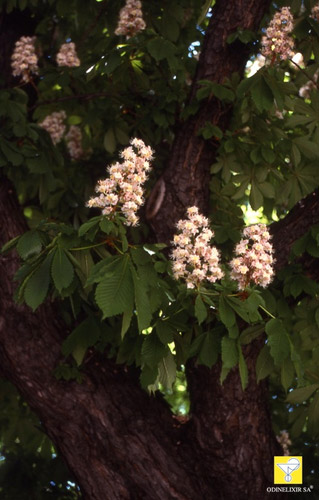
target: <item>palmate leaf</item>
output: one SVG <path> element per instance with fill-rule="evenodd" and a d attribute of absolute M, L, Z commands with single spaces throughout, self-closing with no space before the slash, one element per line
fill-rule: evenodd
<path fill-rule="evenodd" d="M 115 262 L 112 270 L 112 274 L 109 274 L 102 279 L 96 288 L 95 299 L 98 306 L 101 310 L 104 318 L 120 314 L 132 307 L 133 307 L 134 295 L 134 290 L 132 277 L 128 255 L 123 255 Z"/>

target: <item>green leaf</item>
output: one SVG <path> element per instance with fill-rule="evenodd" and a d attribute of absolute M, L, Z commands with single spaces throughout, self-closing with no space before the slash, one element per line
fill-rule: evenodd
<path fill-rule="evenodd" d="M 195 302 L 195 315 L 197 319 L 199 324 L 201 324 L 207 317 L 207 310 L 205 305 L 200 295 L 197 295 Z"/>
<path fill-rule="evenodd" d="M 290 358 L 286 358 L 283 362 L 281 368 L 281 382 L 286 392 L 292 384 L 294 379 L 295 371 L 294 366 Z"/>
<path fill-rule="evenodd" d="M 221 321 L 224 323 L 227 328 L 229 328 L 233 326 L 236 322 L 236 317 L 234 312 L 232 308 L 227 302 L 224 296 L 220 294 L 219 301 L 219 313 Z"/>
<path fill-rule="evenodd" d="M 210 330 L 204 334 L 200 350 L 198 356 L 198 362 L 210 368 L 217 362 L 220 349 L 220 337 L 219 333 L 215 330 Z"/>
<path fill-rule="evenodd" d="M 133 315 L 133 311 L 130 307 L 129 309 L 125 310 L 123 314 L 122 324 L 121 333 L 121 339 L 123 339 L 130 326 L 132 317 Z"/>
<path fill-rule="evenodd" d="M 114 131 L 111 127 L 105 134 L 104 136 L 104 140 L 103 142 L 105 150 L 111 154 L 112 154 L 115 152 L 116 148 L 116 139 Z"/>
<path fill-rule="evenodd" d="M 251 89 L 251 95 L 254 102 L 259 112 L 268 111 L 272 107 L 273 103 L 273 95 L 269 87 L 263 78 L 260 78 Z"/>
<path fill-rule="evenodd" d="M 244 391 L 247 386 L 248 382 L 248 370 L 246 362 L 242 352 L 242 350 L 240 346 L 238 347 L 239 357 L 239 370 L 242 388 Z"/>
<path fill-rule="evenodd" d="M 15 237 L 7 242 L 8 243 L 5 243 L 1 249 L 1 253 L 3 253 L 7 252 L 11 250 L 17 245 L 18 241 L 20 238 L 20 236 L 17 236 Z"/>
<path fill-rule="evenodd" d="M 78 124 L 82 123 L 82 117 L 77 115 L 73 115 L 68 117 L 67 122 L 70 125 L 80 125 Z"/>
<path fill-rule="evenodd" d="M 170 351 L 169 351 L 166 357 L 162 359 L 159 363 L 158 368 L 159 372 L 158 373 L 158 381 L 162 384 L 165 389 L 170 390 L 172 389 L 172 386 L 175 381 L 176 377 L 176 365 L 174 357 Z"/>
<path fill-rule="evenodd" d="M 96 303 L 103 313 L 103 319 L 118 314 L 122 313 L 131 307 L 133 307 L 134 295 L 133 283 L 132 276 L 129 264 L 129 256 L 125 255 L 119 257 L 112 270 L 112 274 L 105 276 L 100 282 L 97 287 L 95 295 Z"/>
<path fill-rule="evenodd" d="M 121 263 L 123 257 L 116 255 L 117 256 L 112 255 L 105 258 L 101 261 L 94 265 L 94 267 L 90 270 L 90 274 L 87 281 L 87 285 L 90 285 L 94 283 L 99 282 L 108 277 L 112 276 L 116 270 L 117 266 Z"/>
<path fill-rule="evenodd" d="M 319 393 L 317 392 L 314 397 L 309 407 L 308 414 L 308 418 L 307 429 L 310 434 L 310 435 L 315 436 L 313 437 L 318 436 L 319 432 Z"/>
<path fill-rule="evenodd" d="M 159 320 L 156 323 L 156 332 L 161 342 L 165 345 L 169 344 L 169 343 L 173 342 L 174 338 L 174 334 L 175 330 L 169 322 L 168 320 L 165 321 Z"/>
<path fill-rule="evenodd" d="M 91 229 L 96 226 L 97 227 L 101 218 L 99 217 L 95 217 L 93 218 L 81 225 L 78 231 L 79 236 L 83 236 L 85 234 Z"/>
<path fill-rule="evenodd" d="M 291 155 L 293 163 L 296 168 L 299 164 L 301 160 L 301 155 L 299 150 L 296 144 L 292 143 Z"/>
<path fill-rule="evenodd" d="M 318 159 L 319 157 L 319 146 L 314 142 L 305 138 L 306 137 L 299 137 L 301 138 L 296 138 L 295 137 L 294 142 L 306 157 L 306 158 L 313 159 Z"/>
<path fill-rule="evenodd" d="M 242 331 L 240 335 L 239 340 L 242 345 L 246 345 L 248 344 L 260 336 L 264 331 L 264 325 L 256 324 L 258 325 L 254 325 L 250 326 Z"/>
<path fill-rule="evenodd" d="M 238 360 L 238 349 L 236 341 L 226 336 L 222 338 L 222 343 L 221 347 L 222 353 L 222 360 L 224 365 L 231 368 L 237 364 Z"/>
<path fill-rule="evenodd" d="M 259 354 L 256 363 L 256 370 L 257 384 L 261 380 L 267 377 L 274 369 L 274 362 L 269 349 L 268 345 L 264 345 Z"/>
<path fill-rule="evenodd" d="M 149 298 L 148 291 L 148 287 L 145 286 L 145 282 L 141 278 L 138 273 L 135 269 L 133 265 L 131 265 L 131 269 L 133 280 L 135 296 L 135 302 L 137 314 L 138 326 L 140 332 L 150 326 L 152 320 L 152 316 Z"/>
<path fill-rule="evenodd" d="M 249 315 L 248 315 L 246 303 L 242 301 L 235 297 L 227 297 L 226 295 L 225 299 L 226 301 L 231 307 L 242 319 L 248 323 L 250 322 Z"/>
<path fill-rule="evenodd" d="M 87 348 L 96 344 L 100 337 L 100 328 L 98 323 L 94 317 L 90 316 L 75 328 L 63 343 L 61 349 L 64 356 L 69 356 L 71 353 L 79 366 L 82 362 Z"/>
<path fill-rule="evenodd" d="M 167 59 L 174 55 L 176 51 L 175 45 L 171 42 L 160 37 L 150 40 L 147 44 L 147 49 L 150 54 L 156 61 L 160 61 L 166 58 Z"/>
<path fill-rule="evenodd" d="M 54 284 L 58 291 L 61 292 L 65 288 L 69 286 L 73 280 L 74 274 L 74 268 L 67 256 L 64 250 L 58 247 L 55 252 L 54 255 L 51 268 L 51 271 Z"/>
<path fill-rule="evenodd" d="M 28 281 L 25 288 L 24 293 L 24 299 L 27 305 L 33 309 L 33 312 L 44 301 L 47 295 L 49 287 L 50 281 L 50 269 L 52 257 L 52 254 L 49 254 L 40 266 L 35 270 L 33 274 Z"/>
<path fill-rule="evenodd" d="M 155 333 L 151 333 L 145 337 L 142 347 L 141 354 L 141 361 L 147 365 L 151 368 L 157 367 L 160 361 L 168 355 L 169 349 L 165 346 L 160 341 Z"/>
<path fill-rule="evenodd" d="M 142 387 L 146 390 L 148 390 L 151 392 L 155 392 L 156 388 L 157 387 L 153 387 L 158 377 L 158 369 L 157 365 L 153 367 L 149 367 L 148 365 L 144 365 L 142 368 L 140 376 L 140 383 Z"/>
<path fill-rule="evenodd" d="M 318 391 L 319 385 L 319 384 L 313 384 L 305 387 L 299 388 L 298 388 L 289 393 L 286 399 L 288 403 L 296 404 L 300 404 L 308 400 L 317 389 Z"/>
<path fill-rule="evenodd" d="M 266 325 L 265 329 L 268 336 L 268 343 L 270 347 L 270 351 L 276 365 L 280 367 L 282 363 L 290 354 L 290 345 L 288 335 L 281 320 L 279 319 L 271 319 Z"/>
<path fill-rule="evenodd" d="M 163 16 L 162 23 L 162 27 L 161 31 L 164 37 L 167 38 L 173 42 L 177 42 L 180 32 L 179 25 L 176 20 L 171 14 L 169 10 L 165 10 Z"/>
<path fill-rule="evenodd" d="M 31 230 L 22 235 L 19 240 L 17 246 L 17 250 L 21 258 L 25 260 L 35 255 L 40 253 L 42 247 L 42 243 L 38 232 Z"/>
<path fill-rule="evenodd" d="M 259 190 L 259 185 L 256 181 L 252 181 L 251 185 L 251 189 L 249 198 L 250 204 L 253 210 L 258 210 L 263 204 L 263 195 L 260 189 Z"/>

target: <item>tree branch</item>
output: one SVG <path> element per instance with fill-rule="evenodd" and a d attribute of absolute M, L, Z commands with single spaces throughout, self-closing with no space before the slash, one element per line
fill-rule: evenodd
<path fill-rule="evenodd" d="M 168 166 L 163 175 L 161 180 L 165 185 L 165 195 L 159 208 L 155 214 L 153 208 L 155 201 L 151 196 L 152 207 L 146 206 L 146 216 L 153 228 L 158 240 L 167 243 L 171 240 L 177 220 L 184 216 L 188 206 L 197 205 L 202 213 L 208 213 L 209 195 L 209 175 L 210 167 L 214 160 L 218 146 L 213 140 L 208 141 L 199 136 L 199 132 L 206 122 L 210 122 L 224 130 L 228 127 L 232 112 L 232 106 L 223 104 L 214 97 L 204 101 L 196 115 L 191 117 L 180 126 L 173 145 Z M 239 42 L 229 45 L 226 41 L 229 35 L 239 28 L 253 30 L 258 29 L 261 20 L 270 3 L 270 0 L 233 0 L 226 2 L 216 1 L 204 41 L 199 61 L 196 75 L 193 82 L 190 94 L 190 100 L 194 100 L 199 81 L 205 79 L 221 83 L 234 72 L 243 73 L 249 53 L 246 45 Z"/>
<path fill-rule="evenodd" d="M 34 314 L 27 306 L 19 306 L 13 302 L 13 276 L 18 265 L 18 258 L 11 253 L 0 257 L 0 280 L 2 293 L 0 299 L 0 365 L 2 375 L 14 384 L 40 419 L 49 436 L 66 461 L 81 488 L 85 498 L 100 500 L 106 496 L 116 499 L 149 498 L 155 499 L 171 498 L 182 500 L 208 498 L 205 483 L 200 487 L 200 476 L 194 476 L 193 454 L 182 441 L 181 432 L 166 403 L 159 397 L 150 397 L 140 388 L 138 378 L 124 367 L 116 365 L 104 356 L 95 356 L 86 364 L 83 383 L 59 381 L 52 374 L 61 357 L 61 344 L 66 335 L 65 326 L 58 319 L 58 315 L 51 303 L 41 306 Z M 26 229 L 13 189 L 6 179 L 2 179 L 0 186 L 0 206 L 1 228 L 0 245 Z"/>

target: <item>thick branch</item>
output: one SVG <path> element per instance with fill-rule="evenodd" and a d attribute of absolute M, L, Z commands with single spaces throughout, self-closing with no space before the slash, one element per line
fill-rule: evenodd
<path fill-rule="evenodd" d="M 11 254 L 0 257 L 1 296 L 0 301 L 0 361 L 1 373 L 16 386 L 30 406 L 35 411 L 47 432 L 66 461 L 82 489 L 85 499 L 104 500 L 106 493 L 108 498 L 117 499 L 150 498 L 155 499 L 172 498 L 181 500 L 206 498 L 205 483 L 199 486 L 200 477 L 195 477 L 193 471 L 193 456 L 180 441 L 180 431 L 167 406 L 161 399 L 150 397 L 140 388 L 138 379 L 122 367 L 114 365 L 109 359 L 93 357 L 87 364 L 83 383 L 58 381 L 53 375 L 53 371 L 59 361 L 61 343 L 66 332 L 51 304 L 40 307 L 36 313 L 32 313 L 29 308 L 15 304 L 12 299 L 13 288 L 12 277 L 19 262 Z M 2 179 L 0 184 L 1 244 L 26 229 L 14 193 L 6 180 Z"/>
<path fill-rule="evenodd" d="M 278 271 L 288 263 L 289 253 L 294 242 L 300 238 L 314 225 L 319 224 L 319 192 L 317 190 L 298 202 L 285 218 L 271 225 L 271 232 L 273 236 L 273 244 L 275 249 L 276 269 Z M 313 261 L 309 255 L 308 259 L 309 263 L 305 262 L 308 272 L 313 276 L 318 276 L 318 264 Z"/>
<path fill-rule="evenodd" d="M 169 164 L 160 182 L 166 188 L 160 204 L 156 204 L 156 196 L 151 196 L 146 209 L 146 216 L 149 220 L 159 241 L 170 242 L 177 220 L 185 215 L 186 208 L 196 204 L 204 214 L 208 212 L 209 190 L 209 169 L 214 160 L 218 145 L 213 141 L 208 141 L 199 136 L 199 132 L 206 122 L 210 122 L 225 130 L 229 124 L 232 110 L 231 105 L 224 105 L 214 97 L 203 103 L 198 113 L 181 125 L 172 148 Z M 206 79 L 221 83 L 234 72 L 242 74 L 248 57 L 247 47 L 239 42 L 229 45 L 226 40 L 228 36 L 239 28 L 244 29 L 256 30 L 266 10 L 270 4 L 270 0 L 234 0 L 223 2 L 219 0 L 214 7 L 209 26 L 205 37 L 196 75 L 191 90 L 191 100 L 195 96 L 199 80 Z M 155 193 L 159 191 L 158 184 L 155 188 Z"/>

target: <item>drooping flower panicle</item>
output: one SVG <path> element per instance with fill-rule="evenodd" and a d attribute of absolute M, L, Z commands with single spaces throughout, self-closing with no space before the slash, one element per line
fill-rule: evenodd
<path fill-rule="evenodd" d="M 284 454 L 284 456 L 289 456 L 290 454 L 289 447 L 290 447 L 292 443 L 290 439 L 289 433 L 285 430 L 284 430 L 280 432 L 280 435 L 277 435 L 276 438 L 277 441 L 281 446 L 283 450 Z"/>
<path fill-rule="evenodd" d="M 311 10 L 311 16 L 314 20 L 319 21 L 319 4 L 315 5 Z"/>
<path fill-rule="evenodd" d="M 75 44 L 73 42 L 69 42 L 69 43 L 62 44 L 56 56 L 56 59 L 58 66 L 77 67 L 81 65 L 80 60 L 77 55 Z"/>
<path fill-rule="evenodd" d="M 84 156 L 84 152 L 82 146 L 82 133 L 80 127 L 79 127 L 75 125 L 71 125 L 69 130 L 65 137 L 66 142 L 67 146 L 71 159 L 75 160 L 79 160 L 83 158 Z"/>
<path fill-rule="evenodd" d="M 309 99 L 311 95 L 311 91 L 315 89 L 318 89 L 318 84 L 319 70 L 317 70 L 314 74 L 312 78 L 312 80 L 310 80 L 299 89 L 299 96 L 306 99 Z"/>
<path fill-rule="evenodd" d="M 123 161 L 122 163 L 117 162 L 107 168 L 109 174 L 109 178 L 99 181 L 95 191 L 100 195 L 90 199 L 87 203 L 87 207 L 99 207 L 104 215 L 111 215 L 120 212 L 125 216 L 127 226 L 134 226 L 138 224 L 138 218 L 136 213 L 139 208 L 144 202 L 142 185 L 147 180 L 147 173 L 150 168 L 150 162 L 153 157 L 153 150 L 148 146 L 146 146 L 142 140 L 135 138 L 130 141 L 131 146 L 123 150 L 121 154 Z M 137 152 L 132 149 L 135 148 Z"/>
<path fill-rule="evenodd" d="M 119 20 L 117 28 L 114 33 L 117 35 L 126 35 L 126 38 L 129 38 L 135 35 L 141 31 L 145 29 L 146 25 L 143 19 L 142 9 L 142 3 L 138 0 L 126 0 L 126 4 L 120 11 Z"/>
<path fill-rule="evenodd" d="M 174 236 L 173 246 L 176 247 L 172 250 L 173 270 L 174 279 L 184 279 L 188 288 L 195 288 L 202 282 L 206 280 L 212 284 L 223 277 L 223 273 L 220 267 L 218 250 L 209 244 L 214 234 L 208 227 L 208 219 L 198 213 L 198 208 L 195 206 L 187 209 L 187 219 L 181 220 L 177 223 L 177 228 L 180 232 Z"/>
<path fill-rule="evenodd" d="M 252 282 L 265 288 L 272 280 L 274 272 L 273 267 L 273 248 L 270 242 L 270 235 L 265 224 L 259 224 L 251 226 L 245 228 L 243 232 L 243 239 L 236 245 L 235 252 L 236 257 L 230 261 L 231 273 L 231 278 L 237 282 L 239 290 L 243 290 Z"/>
<path fill-rule="evenodd" d="M 64 121 L 66 118 L 66 114 L 63 110 L 58 112 L 54 112 L 46 117 L 40 124 L 38 125 L 47 131 L 50 135 L 53 143 L 55 145 L 61 141 L 65 132 L 66 128 Z"/>
<path fill-rule="evenodd" d="M 35 43 L 36 37 L 22 36 L 15 44 L 14 51 L 11 57 L 11 61 L 12 73 L 13 76 L 21 76 L 21 79 L 25 82 L 29 82 L 31 79 L 31 73 L 38 74 L 38 59 L 37 55 L 35 51 Z"/>
<path fill-rule="evenodd" d="M 284 60 L 294 57 L 294 41 L 291 35 L 293 28 L 293 17 L 290 11 L 290 7 L 283 7 L 280 11 L 275 14 L 266 31 L 266 35 L 262 37 L 262 49 L 261 51 L 262 55 L 273 60 L 279 59 Z"/>

